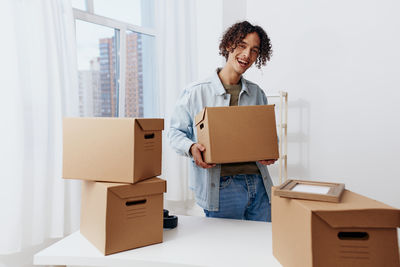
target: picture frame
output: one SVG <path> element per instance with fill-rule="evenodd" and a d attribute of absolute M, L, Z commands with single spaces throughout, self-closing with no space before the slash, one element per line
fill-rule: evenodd
<path fill-rule="evenodd" d="M 288 180 L 282 184 L 275 189 L 274 194 L 275 195 L 282 197 L 299 199 L 312 200 L 319 201 L 332 202 L 338 203 L 345 188 L 345 184 L 341 183 L 335 183 L 314 181 L 298 180 Z"/>

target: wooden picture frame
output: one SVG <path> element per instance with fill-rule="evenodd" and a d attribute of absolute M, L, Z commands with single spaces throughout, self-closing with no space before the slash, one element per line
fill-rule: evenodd
<path fill-rule="evenodd" d="M 333 183 L 313 181 L 297 180 L 288 180 L 282 184 L 275 189 L 274 194 L 281 197 L 301 199 L 321 201 L 332 202 L 336 203 L 340 202 L 340 198 L 346 186 L 342 183 Z"/>

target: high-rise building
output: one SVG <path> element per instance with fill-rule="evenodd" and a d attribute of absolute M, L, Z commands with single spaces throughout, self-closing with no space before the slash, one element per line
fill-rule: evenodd
<path fill-rule="evenodd" d="M 99 58 L 95 58 L 90 61 L 90 70 L 82 70 L 78 71 L 79 93 L 79 110 L 80 116 L 99 116 L 100 112 L 100 108 L 101 104 L 100 99 L 99 84 L 100 80 L 99 67 Z"/>
<path fill-rule="evenodd" d="M 117 116 L 118 112 L 117 108 L 118 108 L 117 102 L 116 73 L 115 68 L 116 64 L 115 47 L 115 38 L 113 37 L 111 38 L 104 38 L 99 40 L 100 58 L 100 88 L 101 110 L 99 116 L 106 117 L 113 117 Z"/>
<path fill-rule="evenodd" d="M 142 42 L 141 35 L 136 33 L 127 34 L 127 50 L 126 67 L 125 108 L 125 117 L 143 117 L 143 77 L 142 54 Z"/>
<path fill-rule="evenodd" d="M 100 80 L 100 62 L 99 64 L 100 58 L 98 57 L 96 58 L 91 60 L 90 63 L 90 67 L 92 79 L 91 84 L 91 88 L 93 95 L 93 115 L 96 116 L 100 116 L 101 110 L 101 101 Z"/>
<path fill-rule="evenodd" d="M 142 49 L 141 36 L 136 33 L 127 34 L 126 49 L 126 68 L 125 91 L 125 117 L 143 117 L 143 79 L 142 56 Z M 115 40 L 114 37 L 100 39 L 99 47 L 100 49 L 100 79 L 101 105 L 101 112 L 100 116 L 108 117 L 108 115 L 112 117 L 118 115 L 118 94 L 117 81 L 116 66 L 118 66 L 118 62 L 116 62 Z"/>

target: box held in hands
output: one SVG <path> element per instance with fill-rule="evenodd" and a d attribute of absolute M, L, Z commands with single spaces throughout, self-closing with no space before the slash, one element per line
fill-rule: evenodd
<path fill-rule="evenodd" d="M 198 142 L 207 148 L 203 154 L 205 162 L 210 163 L 223 163 L 248 162 L 262 160 L 279 159 L 279 154 L 274 105 L 260 105 L 258 106 L 240 106 L 218 107 L 206 107 L 200 113 L 196 115 L 195 119 Z"/>

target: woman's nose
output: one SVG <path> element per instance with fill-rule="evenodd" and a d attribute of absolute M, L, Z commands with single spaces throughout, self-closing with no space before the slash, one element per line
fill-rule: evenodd
<path fill-rule="evenodd" d="M 251 52 L 247 49 L 243 50 L 243 54 L 247 59 L 249 57 L 250 53 Z"/>

